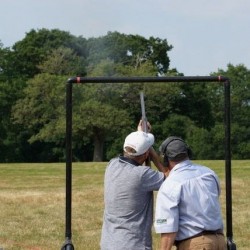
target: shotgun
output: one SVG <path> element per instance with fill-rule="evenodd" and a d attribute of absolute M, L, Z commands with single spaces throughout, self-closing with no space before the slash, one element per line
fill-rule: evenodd
<path fill-rule="evenodd" d="M 143 131 L 146 133 L 148 133 L 147 118 L 146 119 L 145 105 L 144 98 L 144 94 L 141 90 L 140 95 L 141 109 L 142 119 Z M 149 157 L 148 157 L 145 162 L 146 166 L 151 166 L 151 162 Z"/>

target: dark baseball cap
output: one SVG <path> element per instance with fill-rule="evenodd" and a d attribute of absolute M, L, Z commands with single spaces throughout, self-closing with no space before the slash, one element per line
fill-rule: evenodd
<path fill-rule="evenodd" d="M 188 154 L 188 146 L 181 138 L 174 136 L 170 136 L 162 143 L 159 149 L 162 154 L 167 156 L 169 159 L 173 159 L 177 156 L 181 154 Z"/>

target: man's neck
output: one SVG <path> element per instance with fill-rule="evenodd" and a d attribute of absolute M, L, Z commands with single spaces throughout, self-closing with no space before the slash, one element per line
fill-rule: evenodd
<path fill-rule="evenodd" d="M 169 164 L 169 169 L 170 171 L 178 164 L 189 159 L 187 156 L 185 159 L 178 161 L 171 161 L 170 159 Z"/>

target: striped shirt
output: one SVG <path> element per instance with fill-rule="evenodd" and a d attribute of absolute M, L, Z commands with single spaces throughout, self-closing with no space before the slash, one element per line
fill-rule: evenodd
<path fill-rule="evenodd" d="M 151 230 L 153 223 L 153 195 L 153 191 L 159 189 L 164 180 L 164 174 L 154 170 L 147 166 L 140 166 L 133 160 L 123 157 L 112 159 L 106 169 L 104 183 L 104 202 L 105 204 L 103 222 L 101 241 L 101 250 L 152 250 L 152 245 Z"/>

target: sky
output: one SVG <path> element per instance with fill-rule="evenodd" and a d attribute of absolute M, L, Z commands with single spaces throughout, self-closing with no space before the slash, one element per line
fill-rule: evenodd
<path fill-rule="evenodd" d="M 24 38 L 31 29 L 58 29 L 66 31 L 75 36 L 81 36 L 85 38 L 105 36 L 109 31 L 116 31 L 120 33 L 138 35 L 148 38 L 152 36 L 167 40 L 173 48 L 168 54 L 170 58 L 170 68 L 175 68 L 186 76 L 205 76 L 220 69 L 226 70 L 229 63 L 236 65 L 243 64 L 250 70 L 250 0 L 244 0 L 124 0 L 0 0 L 0 40 L 4 47 L 10 47 Z"/>

